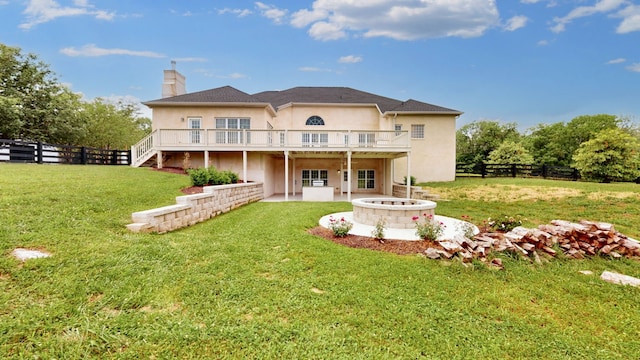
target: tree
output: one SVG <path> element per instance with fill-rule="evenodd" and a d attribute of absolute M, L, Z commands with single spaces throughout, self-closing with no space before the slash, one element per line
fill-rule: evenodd
<path fill-rule="evenodd" d="M 506 140 L 517 141 L 520 137 L 515 123 L 510 123 L 502 124 L 498 121 L 482 120 L 480 121 L 475 121 L 462 127 L 456 132 L 457 150 L 457 162 L 462 163 L 481 163 L 487 160 L 490 153 Z"/>
<path fill-rule="evenodd" d="M 53 141 L 71 143 L 65 136 L 70 134 L 69 130 L 74 126 L 72 113 L 78 109 L 79 98 L 62 85 L 58 83 L 52 71 L 33 54 L 22 54 L 20 49 L 0 44 L 0 136 L 15 139 Z"/>
<path fill-rule="evenodd" d="M 110 149 L 127 149 L 149 133 L 151 125 L 150 119 L 136 117 L 136 108 L 134 104 L 119 102 L 115 104 L 106 103 L 102 98 L 97 98 L 91 102 L 83 104 L 82 116 L 85 124 L 85 132 L 80 142 L 85 146 Z"/>
<path fill-rule="evenodd" d="M 624 130 L 618 129 L 607 129 L 600 132 L 592 139 L 581 144 L 573 157 L 575 163 L 575 167 L 580 171 L 582 177 L 587 180 L 600 182 L 623 181 L 632 181 L 640 178 L 640 143 L 636 138 Z"/>
<path fill-rule="evenodd" d="M 523 144 L 527 150 L 533 157 L 533 161 L 538 164 L 542 164 L 562 166 L 570 166 L 572 153 L 562 146 L 562 139 L 566 131 L 564 123 L 561 122 L 553 124 L 540 124 L 529 130 L 531 132 L 523 137 Z"/>
<path fill-rule="evenodd" d="M 490 153 L 488 158 L 488 162 L 498 164 L 529 164 L 533 163 L 533 158 L 522 144 L 507 140 L 503 142 L 501 145 Z"/>
<path fill-rule="evenodd" d="M 530 129 L 530 133 L 523 138 L 525 146 L 534 157 L 535 162 L 541 164 L 564 166 L 570 166 L 572 162 L 572 158 L 575 152 L 582 143 L 591 139 L 599 132 L 606 129 L 614 129 L 618 128 L 627 130 L 632 128 L 632 124 L 629 120 L 612 115 L 602 114 L 596 115 L 584 115 L 576 117 L 568 123 L 542 124 Z"/>

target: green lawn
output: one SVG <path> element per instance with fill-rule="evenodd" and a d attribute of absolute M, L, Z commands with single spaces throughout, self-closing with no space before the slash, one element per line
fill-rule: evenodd
<path fill-rule="evenodd" d="M 632 260 L 556 260 L 540 265 L 528 263 L 507 254 L 502 255 L 505 271 L 490 270 L 476 261 L 471 266 L 344 247 L 306 233 L 325 214 L 352 209 L 349 203 L 254 203 L 195 226 L 163 235 L 128 233 L 125 228 L 132 212 L 171 204 L 189 182 L 188 177 L 125 167 L 0 164 L 0 358 L 219 358 L 470 359 L 540 358 L 575 359 L 633 359 L 640 355 L 640 289 L 601 282 L 597 276 L 606 269 L 640 278 L 640 262 Z M 552 219 L 608 221 L 625 234 L 640 239 L 640 184 L 596 184 L 525 179 L 464 179 L 453 183 L 424 185 L 441 196 L 436 213 L 449 216 L 469 215 L 476 221 L 498 214 L 519 214 L 529 227 Z M 9 255 L 16 246 L 49 251 L 53 257 L 19 262 Z M 581 275 L 579 270 L 592 270 L 595 275 Z"/>

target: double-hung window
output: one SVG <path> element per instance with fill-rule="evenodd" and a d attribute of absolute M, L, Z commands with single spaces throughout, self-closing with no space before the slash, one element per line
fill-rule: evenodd
<path fill-rule="evenodd" d="M 243 134 L 243 129 L 250 129 L 250 118 L 216 118 L 216 143 L 221 144 L 240 144 L 244 143 Z M 247 133 L 246 143 L 250 143 L 250 133 Z M 226 131 L 221 131 L 221 129 L 226 129 Z"/>
<path fill-rule="evenodd" d="M 328 185 L 328 170 L 324 169 L 303 169 L 301 179 L 302 177 L 302 186 L 311 186 L 313 181 L 323 181 L 325 187 Z"/>
<path fill-rule="evenodd" d="M 358 170 L 357 173 L 357 179 L 358 189 L 375 189 L 375 170 L 371 170 L 366 169 L 362 170 Z"/>
<path fill-rule="evenodd" d="M 396 136 L 400 136 L 402 133 L 402 126 L 401 124 L 398 124 L 394 125 L 395 134 Z"/>

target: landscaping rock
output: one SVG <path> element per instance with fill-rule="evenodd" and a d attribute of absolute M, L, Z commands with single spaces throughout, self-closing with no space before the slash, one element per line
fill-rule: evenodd
<path fill-rule="evenodd" d="M 18 259 L 18 260 L 25 261 L 29 259 L 42 258 L 48 257 L 52 256 L 50 254 L 43 251 L 38 250 L 34 250 L 19 248 L 17 248 L 12 251 L 12 255 Z"/>
<path fill-rule="evenodd" d="M 601 275 L 601 279 L 608 282 L 616 284 L 624 285 L 628 285 L 636 287 L 640 286 L 640 279 L 625 275 L 607 271 L 604 271 Z"/>

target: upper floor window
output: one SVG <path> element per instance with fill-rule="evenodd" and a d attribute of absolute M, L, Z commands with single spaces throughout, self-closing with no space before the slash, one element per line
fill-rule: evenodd
<path fill-rule="evenodd" d="M 242 144 L 245 140 L 243 137 L 243 129 L 250 129 L 250 118 L 216 118 L 216 143 L 223 144 Z M 250 133 L 247 133 L 247 143 L 250 143 Z"/>
<path fill-rule="evenodd" d="M 306 120 L 306 124 L 304 125 L 325 125 L 324 122 L 324 120 L 320 117 L 315 115 L 310 117 Z"/>
<path fill-rule="evenodd" d="M 396 124 L 395 126 L 394 124 L 395 134 L 397 136 L 401 135 L 402 127 L 402 125 L 400 124 Z"/>
<path fill-rule="evenodd" d="M 425 125 L 417 125 L 413 124 L 415 125 L 411 125 L 411 138 L 416 139 L 422 139 L 425 137 L 424 126 Z"/>

